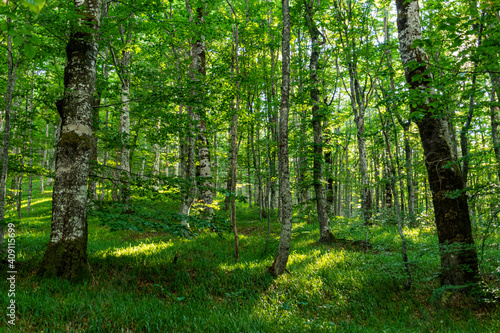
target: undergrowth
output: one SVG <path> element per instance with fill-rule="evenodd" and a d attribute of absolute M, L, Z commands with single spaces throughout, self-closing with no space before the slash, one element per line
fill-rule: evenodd
<path fill-rule="evenodd" d="M 142 198 L 142 211 L 137 207 L 128 212 L 127 219 L 105 204 L 109 214 L 98 211 L 89 214 L 88 258 L 93 278 L 78 285 L 57 279 L 39 279 L 34 276 L 47 244 L 50 231 L 51 192 L 34 197 L 32 213 L 23 213 L 23 219 L 9 218 L 16 226 L 16 246 L 18 271 L 16 285 L 16 327 L 7 325 L 7 316 L 2 316 L 0 332 L 318 332 L 500 332 L 500 309 L 486 301 L 464 302 L 463 306 L 445 307 L 437 300 L 439 261 L 436 231 L 430 224 L 419 228 L 405 228 L 414 282 L 410 291 L 403 288 L 406 277 L 400 253 L 400 241 L 397 230 L 392 224 L 378 224 L 367 227 L 356 220 L 338 217 L 332 219 L 332 230 L 337 238 L 368 241 L 373 247 L 366 248 L 340 243 L 329 245 L 318 244 L 319 233 L 316 223 L 308 224 L 297 215 L 294 220 L 291 253 L 288 265 L 289 273 L 274 279 L 267 272 L 278 246 L 279 225 L 272 215 L 268 252 L 264 252 L 268 221 L 259 221 L 258 208 L 248 208 L 248 204 L 238 203 L 237 217 L 240 239 L 240 261 L 236 264 L 233 257 L 234 235 L 223 226 L 228 216 L 219 211 L 217 225 L 195 225 L 189 238 L 158 225 L 175 220 L 176 204 L 168 200 L 152 202 Z M 485 284 L 493 293 L 498 292 L 500 276 L 500 236 L 496 233 L 488 238 L 481 267 Z M 134 218 L 142 223 L 134 228 L 128 227 Z M 4 305 L 10 300 L 3 291 L 0 297 Z M 4 282 L 6 273 L 0 272 Z"/>

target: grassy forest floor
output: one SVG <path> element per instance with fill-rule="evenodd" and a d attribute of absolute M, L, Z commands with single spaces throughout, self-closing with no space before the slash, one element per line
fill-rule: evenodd
<path fill-rule="evenodd" d="M 198 237 L 185 239 L 158 232 L 113 231 L 94 213 L 89 216 L 88 259 L 94 279 L 77 284 L 55 279 L 38 279 L 35 275 L 48 241 L 50 231 L 51 191 L 42 195 L 34 190 L 33 211 L 27 214 L 24 200 L 22 220 L 11 218 L 16 225 L 17 276 L 15 301 L 17 318 L 15 328 L 9 328 L 5 314 L 0 321 L 0 332 L 254 332 L 500 332 L 500 309 L 499 305 L 466 301 L 453 307 L 443 306 L 449 294 L 438 288 L 439 261 L 436 231 L 430 223 L 419 228 L 404 230 L 407 237 L 414 282 L 410 290 L 403 289 L 405 278 L 400 251 L 400 241 L 396 226 L 386 223 L 365 227 L 353 219 L 337 218 L 332 221 L 333 231 L 337 238 L 369 240 L 372 248 L 368 249 L 352 244 L 321 245 L 317 243 L 318 235 L 317 225 L 303 222 L 303 217 L 294 217 L 291 254 L 288 265 L 289 273 L 275 279 L 267 272 L 278 246 L 279 224 L 272 218 L 269 250 L 264 253 L 268 223 L 259 221 L 257 208 L 248 209 L 248 204 L 239 203 L 237 209 L 237 222 L 240 234 L 240 262 L 234 263 L 234 236 L 228 231 L 219 234 L 209 231 L 198 231 Z M 498 294 L 500 283 L 500 236 L 498 232 L 487 239 L 481 268 L 488 286 Z M 152 202 L 156 210 L 175 211 L 177 206 L 171 202 Z M 8 304 L 5 281 L 0 296 L 2 304 Z M 6 281 L 6 272 L 0 272 L 1 280 Z"/>

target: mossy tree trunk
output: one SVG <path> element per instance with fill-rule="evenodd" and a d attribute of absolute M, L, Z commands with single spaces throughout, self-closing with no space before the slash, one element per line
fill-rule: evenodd
<path fill-rule="evenodd" d="M 73 22 L 71 35 L 66 48 L 67 61 L 65 69 L 64 82 L 65 87 L 64 96 L 57 104 L 57 108 L 62 121 L 60 138 L 57 143 L 57 151 L 51 227 L 50 241 L 44 255 L 38 274 L 45 277 L 52 277 L 56 276 L 71 280 L 78 280 L 88 277 L 89 271 L 87 260 L 87 184 L 89 173 L 89 161 L 92 143 L 92 102 L 95 86 L 98 45 L 96 41 L 96 32 L 98 31 L 101 11 L 101 0 L 89 0 L 79 1 L 75 0 L 74 5 L 78 14 L 77 21 Z"/>
<path fill-rule="evenodd" d="M 314 137 L 313 154 L 313 180 L 315 192 L 315 198 L 318 216 L 320 231 L 320 237 L 319 242 L 326 243 L 331 243 L 334 239 L 330 226 L 330 220 L 328 214 L 325 188 L 323 184 L 323 167 L 324 163 L 323 156 L 323 133 L 322 122 L 325 118 L 324 109 L 320 108 L 321 103 L 319 93 L 319 82 L 318 75 L 319 67 L 320 47 L 323 42 L 320 41 L 320 32 L 315 22 L 314 15 L 317 9 L 316 1 L 305 0 L 305 17 L 311 40 L 311 51 L 309 67 L 310 91 L 310 95 L 312 107 L 312 122 Z"/>
<path fill-rule="evenodd" d="M 414 46 L 414 42 L 422 38 L 419 14 L 419 7 L 417 1 L 396 0 L 398 18 L 397 22 L 401 57 L 405 70 L 406 81 L 410 87 L 410 112 L 418 127 L 423 147 L 428 176 L 433 202 L 441 256 L 441 285 L 463 286 L 478 281 L 478 260 L 472 233 L 468 205 L 460 168 L 452 151 L 450 135 L 436 114 L 442 112 L 434 107 L 431 91 L 432 85 L 432 78 L 429 72 L 425 50 L 418 46 Z"/>

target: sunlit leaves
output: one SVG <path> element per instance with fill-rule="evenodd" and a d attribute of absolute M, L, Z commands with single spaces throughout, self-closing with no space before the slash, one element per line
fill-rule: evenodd
<path fill-rule="evenodd" d="M 31 10 L 37 13 L 40 13 L 46 2 L 45 0 L 22 0 L 22 4 Z"/>

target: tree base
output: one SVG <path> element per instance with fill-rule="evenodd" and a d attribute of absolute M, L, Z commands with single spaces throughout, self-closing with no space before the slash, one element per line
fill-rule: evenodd
<path fill-rule="evenodd" d="M 324 235 L 321 235 L 319 241 L 317 242 L 324 244 L 331 244 L 337 240 L 331 231 Z"/>
<path fill-rule="evenodd" d="M 39 277 L 46 278 L 52 278 L 59 277 L 70 281 L 77 282 L 90 278 L 91 274 L 87 260 L 86 247 L 86 242 L 82 239 L 78 239 L 73 241 L 62 241 L 55 243 L 49 243 L 44 255 L 43 259 L 37 274 Z"/>

